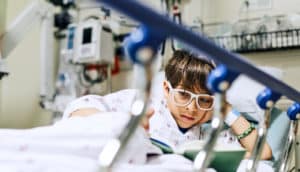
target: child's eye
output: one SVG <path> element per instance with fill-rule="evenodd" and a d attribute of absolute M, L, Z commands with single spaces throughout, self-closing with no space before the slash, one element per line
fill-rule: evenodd
<path fill-rule="evenodd" d="M 179 96 L 186 97 L 190 97 L 190 94 L 186 92 L 182 91 L 178 93 L 181 95 Z"/>
<path fill-rule="evenodd" d="M 198 101 L 199 101 L 200 104 L 204 104 L 203 103 L 207 104 L 211 104 L 213 100 L 211 98 L 207 97 L 199 97 Z"/>
<path fill-rule="evenodd" d="M 188 99 L 186 100 L 190 99 L 191 95 L 187 92 L 183 91 L 179 91 L 178 90 L 177 95 L 176 97 L 180 99 Z"/>

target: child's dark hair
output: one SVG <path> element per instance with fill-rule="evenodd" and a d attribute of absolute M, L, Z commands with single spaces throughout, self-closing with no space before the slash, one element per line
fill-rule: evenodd
<path fill-rule="evenodd" d="M 172 57 L 168 62 L 165 69 L 165 74 L 166 78 L 174 88 L 180 84 L 184 87 L 184 88 L 192 90 L 204 90 L 210 93 L 206 85 L 207 78 L 209 73 L 214 69 L 214 64 L 203 58 L 197 58 L 198 56 L 189 52 L 185 50 L 178 50 L 174 52 Z"/>

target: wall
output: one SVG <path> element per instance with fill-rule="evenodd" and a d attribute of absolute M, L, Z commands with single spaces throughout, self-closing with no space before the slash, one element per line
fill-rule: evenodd
<path fill-rule="evenodd" d="M 2 89 L 0 94 L 1 98 L 0 125 L 1 128 L 26 128 L 34 126 L 43 125 L 49 123 L 50 114 L 39 107 L 39 75 L 40 71 L 39 50 L 40 45 L 39 42 L 39 26 L 35 26 L 25 37 L 23 41 L 21 41 L 14 51 L 7 57 L 7 64 L 9 69 L 10 75 L 1 81 Z M 12 0 L 7 2 L 7 27 L 14 19 L 32 0 Z"/>
<path fill-rule="evenodd" d="M 186 5 L 183 11 L 183 19 L 186 23 L 191 24 L 194 18 L 199 17 L 207 24 L 213 23 L 234 22 L 240 19 L 245 19 L 247 16 L 251 19 L 257 19 L 265 15 L 275 16 L 278 15 L 290 14 L 298 12 L 298 8 L 300 4 L 300 2 L 295 0 L 288 0 L 284 1 L 278 0 L 270 0 L 271 4 L 271 8 L 267 8 L 262 10 L 249 10 L 248 15 L 243 8 L 243 1 L 237 0 L 192 0 L 190 1 L 183 1 Z M 289 85 L 296 88 L 296 89 L 300 90 L 300 84 L 297 80 L 297 76 L 300 70 L 300 50 L 281 50 L 272 52 L 252 53 L 243 54 L 241 55 L 247 58 L 255 64 L 265 66 L 271 66 L 276 67 L 283 70 L 284 72 L 283 80 Z M 159 8 L 159 2 L 155 1 L 157 4 L 153 3 L 156 8 Z"/>
<path fill-rule="evenodd" d="M 246 13 L 243 9 L 243 4 L 244 0 L 225 0 L 227 1 L 221 0 L 201 0 L 204 5 L 206 10 L 205 11 L 203 15 L 206 23 L 217 22 L 235 21 L 238 19 L 244 19 L 247 17 Z M 286 1 L 278 0 L 268 0 L 271 1 L 271 8 L 267 8 L 258 10 L 249 10 L 248 15 L 249 18 L 254 18 L 261 17 L 264 15 L 278 15 L 295 13 L 299 11 L 299 8 L 300 2 L 296 0 L 284 0 Z"/>
<path fill-rule="evenodd" d="M 2 0 L 1 2 L 0 0 L 0 35 L 4 32 L 6 21 L 6 6 L 7 2 L 6 0 Z M 2 107 L 2 95 L 1 97 L 2 89 L 2 80 L 0 80 L 0 115 L 3 108 Z M 1 51 L 0 54 L 0 61 L 2 57 L 1 56 Z M 1 41 L 0 43 L 0 48 L 1 46 Z"/>
<path fill-rule="evenodd" d="M 203 0 L 203 3 L 206 8 L 206 10 L 203 15 L 205 20 L 204 20 L 208 27 L 212 26 L 214 24 L 226 22 L 230 23 L 234 23 L 239 19 L 245 19 L 247 16 L 250 20 L 252 19 L 256 20 L 264 16 L 264 15 L 275 16 L 297 13 L 299 12 L 299 8 L 300 2 L 295 0 L 284 0 L 286 1 L 278 0 L 268 0 L 272 3 L 271 8 L 267 8 L 262 10 L 249 10 L 248 14 L 242 10 L 242 1 L 238 0 L 225 0 L 227 1 L 219 0 Z M 300 90 L 300 82 L 297 81 L 297 76 L 300 71 L 300 66 L 299 68 L 300 60 L 300 55 L 299 50 L 281 50 L 277 51 L 266 52 L 256 53 L 248 53 L 243 55 L 248 58 L 256 64 L 260 65 L 264 65 L 277 67 L 283 69 L 284 73 L 284 80 L 287 84 L 292 86 L 299 90 Z"/>
<path fill-rule="evenodd" d="M 6 21 L 6 8 L 7 0 L 4 0 L 0 1 L 0 34 L 3 33 L 5 27 Z"/>
<path fill-rule="evenodd" d="M 300 66 L 300 50 L 287 50 L 283 51 L 268 52 L 262 53 L 263 52 L 258 53 L 253 53 L 243 54 L 244 56 L 248 58 L 253 62 L 258 65 L 265 66 L 271 66 L 276 67 L 283 70 L 284 74 L 283 77 L 283 81 L 287 83 L 288 85 L 293 87 L 298 90 L 300 90 L 300 84 L 298 78 L 299 78 Z"/>

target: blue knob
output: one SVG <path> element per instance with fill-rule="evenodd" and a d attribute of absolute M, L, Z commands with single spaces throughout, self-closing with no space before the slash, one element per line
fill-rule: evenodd
<path fill-rule="evenodd" d="M 300 118 L 300 104 L 296 103 L 293 104 L 293 105 L 288 108 L 287 113 L 287 114 L 291 121 L 292 120 L 296 120 Z"/>
<path fill-rule="evenodd" d="M 267 88 L 260 93 L 259 94 L 256 99 L 258 105 L 263 109 L 267 109 L 273 106 L 277 100 L 281 97 L 281 94 L 278 93 L 271 90 L 272 89 Z"/>
<path fill-rule="evenodd" d="M 165 38 L 165 36 L 160 32 L 150 28 L 143 25 L 142 25 L 133 32 L 127 37 L 125 38 L 124 43 L 124 47 L 126 55 L 134 62 L 132 63 L 146 64 L 150 62 L 154 59 L 156 53 L 159 48 L 160 44 L 162 43 Z"/>
<path fill-rule="evenodd" d="M 215 69 L 212 71 L 208 77 L 207 85 L 209 89 L 213 92 L 223 92 L 229 88 L 231 83 L 238 77 L 239 73 L 236 72 L 228 69 L 224 64 L 220 65 Z"/>

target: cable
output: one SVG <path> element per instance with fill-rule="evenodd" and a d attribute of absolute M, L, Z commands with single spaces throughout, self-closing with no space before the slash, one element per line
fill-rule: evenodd
<path fill-rule="evenodd" d="M 288 172 L 291 172 L 295 170 L 296 172 L 295 166 L 291 168 Z"/>

